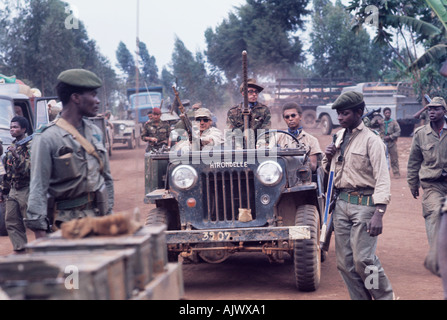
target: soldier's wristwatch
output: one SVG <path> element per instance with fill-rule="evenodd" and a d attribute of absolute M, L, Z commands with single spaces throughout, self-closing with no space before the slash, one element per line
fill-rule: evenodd
<path fill-rule="evenodd" d="M 385 210 L 382 209 L 378 209 L 378 212 L 381 213 L 385 213 Z"/>

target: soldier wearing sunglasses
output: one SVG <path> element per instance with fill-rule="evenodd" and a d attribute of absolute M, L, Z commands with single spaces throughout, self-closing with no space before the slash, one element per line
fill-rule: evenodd
<path fill-rule="evenodd" d="M 196 151 L 201 150 L 206 147 L 213 147 L 218 146 L 222 144 L 222 131 L 213 126 L 213 116 L 210 110 L 206 108 L 199 108 L 195 113 L 195 119 L 197 126 L 194 126 L 193 129 L 199 129 L 199 134 L 200 138 L 196 141 L 193 141 L 192 151 Z M 188 140 L 183 140 L 175 146 L 175 150 L 189 151 L 191 146 Z"/>
<path fill-rule="evenodd" d="M 318 160 L 318 156 L 322 157 L 323 153 L 320 147 L 318 139 L 308 133 L 304 131 L 301 125 L 302 113 L 302 109 L 296 102 L 286 103 L 283 107 L 283 117 L 288 127 L 288 132 L 294 136 L 302 143 L 308 148 L 310 148 L 310 154 L 311 168 L 314 173 L 317 168 Z M 291 136 L 284 134 L 278 134 L 277 143 L 282 149 L 296 148 L 298 147 L 297 143 Z"/>
<path fill-rule="evenodd" d="M 271 113 L 269 107 L 259 102 L 258 99 L 259 94 L 265 89 L 256 83 L 256 81 L 252 79 L 248 79 L 248 99 L 250 110 L 249 128 L 254 130 L 255 135 L 261 133 L 257 130 L 269 130 L 271 126 Z M 240 102 L 240 104 L 230 109 L 227 118 L 227 126 L 228 132 L 234 132 L 238 129 L 242 133 L 244 130 L 244 121 L 243 112 L 244 104 Z M 240 91 L 244 98 L 244 86 L 241 84 Z"/>

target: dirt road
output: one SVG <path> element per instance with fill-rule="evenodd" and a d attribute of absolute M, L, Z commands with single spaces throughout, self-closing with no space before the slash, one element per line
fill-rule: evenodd
<path fill-rule="evenodd" d="M 245 254 L 235 255 L 225 262 L 218 265 L 201 264 L 197 265 L 183 265 L 185 292 L 185 300 L 262 300 L 266 299 L 283 300 L 344 300 L 350 298 L 336 268 L 333 241 L 328 258 L 322 265 L 321 285 L 318 291 L 311 293 L 300 293 L 294 287 L 293 264 L 289 261 L 282 265 L 271 265 L 262 254 Z M 406 183 L 406 166 L 412 138 L 402 138 L 398 141 L 402 179 L 392 179 L 392 200 L 384 219 L 384 233 L 380 236 L 377 252 L 380 259 L 398 297 L 403 300 L 441 300 L 443 296 L 441 280 L 432 274 L 423 267 L 423 261 L 428 248 L 425 232 L 424 222 L 421 212 L 421 202 L 412 198 Z M 126 211 L 138 207 L 144 215 L 151 207 L 144 204 L 144 148 L 134 150 L 120 148 L 114 149 L 111 161 L 112 173 L 115 181 L 116 201 L 116 211 Z M 0 255 L 11 254 L 11 247 L 8 237 L 0 237 Z M 323 151 L 332 137 L 320 135 L 318 130 L 310 131 L 317 136 Z M 33 236 L 29 232 L 29 240 L 33 241 Z"/>

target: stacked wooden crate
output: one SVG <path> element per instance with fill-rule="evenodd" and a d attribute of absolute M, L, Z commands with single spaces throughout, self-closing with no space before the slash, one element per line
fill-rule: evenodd
<path fill-rule="evenodd" d="M 12 255 L 0 258 L 0 286 L 11 299 L 23 300 L 32 299 L 52 299 L 61 300 L 68 299 L 91 300 L 126 300 L 139 299 L 162 300 L 179 300 L 183 295 L 183 283 L 181 265 L 168 263 L 165 231 L 166 226 L 145 226 L 134 234 L 112 237 L 91 237 L 73 240 L 64 239 L 59 231 L 48 238 L 39 239 L 27 245 L 27 253 L 22 255 Z"/>

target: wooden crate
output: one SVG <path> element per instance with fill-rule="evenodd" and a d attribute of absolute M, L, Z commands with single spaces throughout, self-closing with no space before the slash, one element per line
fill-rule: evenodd
<path fill-rule="evenodd" d="M 166 270 L 168 262 L 168 256 L 166 236 L 165 232 L 166 230 L 166 225 L 154 225 L 152 226 L 147 226 L 141 229 L 140 232 L 147 235 L 151 236 L 152 250 L 151 254 L 152 256 L 152 261 L 153 269 L 155 274 L 163 272 Z"/>
<path fill-rule="evenodd" d="M 138 295 L 134 296 L 132 300 L 179 300 L 183 298 L 184 294 L 184 290 L 183 275 L 182 271 L 181 264 L 177 263 L 168 263 L 165 268 L 165 271 L 156 275 L 156 277 L 146 286 L 145 290 L 141 291 Z"/>
<path fill-rule="evenodd" d="M 48 238 L 43 238 L 27 244 L 27 252 L 45 252 L 83 250 L 117 250 L 131 248 L 136 249 L 136 261 L 134 271 L 135 271 L 134 280 L 135 280 L 134 287 L 139 290 L 143 290 L 148 283 L 152 280 L 154 276 L 153 245 L 154 241 L 152 232 L 146 232 L 146 228 L 142 228 L 136 233 L 132 235 L 125 235 L 113 237 L 100 236 L 98 237 L 91 237 L 80 239 L 63 239 L 60 231 L 53 234 Z"/>
<path fill-rule="evenodd" d="M 132 268 L 132 263 L 136 253 L 134 248 L 124 250 L 72 251 L 32 253 L 20 255 L 12 255 L 0 258 L 0 285 L 7 295 L 14 300 L 125 300 L 131 298 L 133 293 L 129 284 L 134 282 L 133 278 L 127 278 L 134 275 L 134 270 L 125 271 Z M 72 287 L 77 283 L 79 287 Z"/>

